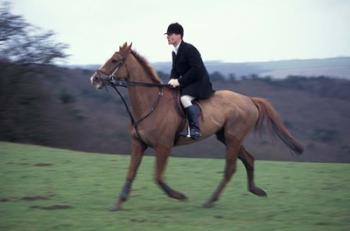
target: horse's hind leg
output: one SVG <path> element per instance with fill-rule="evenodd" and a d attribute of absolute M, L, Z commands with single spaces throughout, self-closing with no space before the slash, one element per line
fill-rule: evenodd
<path fill-rule="evenodd" d="M 208 200 L 203 206 L 208 208 L 213 206 L 214 202 L 218 200 L 221 194 L 232 177 L 236 170 L 236 163 L 239 151 L 240 151 L 240 143 L 236 138 L 228 139 L 225 136 L 226 150 L 226 164 L 224 174 L 224 176 L 222 180 L 219 184 L 217 188 L 212 195 Z"/>
<path fill-rule="evenodd" d="M 248 190 L 252 193 L 258 196 L 267 196 L 266 192 L 260 188 L 255 185 L 254 180 L 254 158 L 242 145 L 241 147 L 238 158 L 242 161 L 246 169 L 248 182 Z"/>
<path fill-rule="evenodd" d="M 155 181 L 164 192 L 170 197 L 179 200 L 186 200 L 187 198 L 185 195 L 179 192 L 174 190 L 165 183 L 163 175 L 166 167 L 167 162 L 170 152 L 171 148 L 162 147 L 158 146 L 159 147 L 154 147 L 154 148 L 156 152 Z"/>
<path fill-rule="evenodd" d="M 252 193 L 259 196 L 267 196 L 267 193 L 263 190 L 255 185 L 254 180 L 254 157 L 243 147 L 245 146 L 241 146 L 241 149 L 240 149 L 238 158 L 242 161 L 246 169 L 248 182 L 248 190 Z M 224 144 L 226 144 L 224 134 L 224 129 L 223 129 L 216 133 L 216 135 L 218 140 Z"/>

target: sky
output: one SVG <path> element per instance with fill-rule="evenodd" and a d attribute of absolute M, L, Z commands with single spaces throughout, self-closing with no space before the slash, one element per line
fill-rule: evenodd
<path fill-rule="evenodd" d="M 336 57 L 341 56 L 350 56 L 350 0 L 218 0 L 214 1 L 198 0 L 143 0 L 12 0 L 12 12 L 23 16 L 27 22 L 46 30 L 53 30 L 56 34 L 56 41 L 66 43 L 70 47 L 66 52 L 71 56 L 65 61 L 69 64 L 103 64 L 124 42 L 133 43 L 133 48 L 151 62 L 171 61 L 171 52 L 173 48 L 168 44 L 164 33 L 170 23 L 179 22 L 184 28 L 184 41 L 188 42 L 197 47 L 204 61 L 243 62 Z"/>

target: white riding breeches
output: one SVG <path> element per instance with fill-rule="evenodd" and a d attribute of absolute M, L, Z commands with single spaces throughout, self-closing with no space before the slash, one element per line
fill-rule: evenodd
<path fill-rule="evenodd" d="M 191 96 L 187 95 L 182 95 L 180 99 L 182 104 L 184 107 L 185 108 L 190 107 L 192 104 L 192 100 L 196 99 L 195 98 Z"/>

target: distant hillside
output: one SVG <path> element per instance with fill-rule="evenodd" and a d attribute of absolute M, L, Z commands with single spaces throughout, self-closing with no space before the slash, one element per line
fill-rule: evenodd
<path fill-rule="evenodd" d="M 127 132 L 129 119 L 118 96 L 111 91 L 97 90 L 90 86 L 89 78 L 92 74 L 92 70 L 73 69 L 50 66 L 19 66 L 12 64 L 0 63 L 0 140 L 30 143 L 88 151 L 115 153 L 130 153 L 130 140 Z M 323 161 L 350 162 L 350 81 L 323 77 L 314 78 L 292 77 L 284 79 L 257 78 L 253 76 L 238 80 L 226 80 L 218 78 L 212 78 L 215 89 L 227 89 L 251 96 L 265 97 L 271 101 L 292 133 L 305 147 L 305 154 L 299 157 L 292 156 L 280 142 L 272 142 L 268 136 L 259 137 L 253 134 L 247 141 L 247 148 L 259 159 L 306 161 Z M 205 141 L 189 146 L 178 147 L 173 150 L 174 155 L 219 158 L 224 156 L 224 147 L 213 137 Z"/>
<path fill-rule="evenodd" d="M 326 76 L 340 78 L 350 79 L 350 57 L 344 57 L 340 58 L 315 59 L 299 60 L 288 60 L 282 61 L 260 62 L 234 63 L 229 63 L 214 61 L 209 61 L 205 63 L 209 73 L 219 72 L 226 76 L 233 74 L 237 77 L 252 75 L 253 74 L 261 76 L 269 76 L 273 78 L 284 78 L 290 75 L 311 76 Z M 171 62 L 160 62 L 158 63 L 154 63 L 154 67 L 158 70 L 166 73 L 170 72 Z"/>
<path fill-rule="evenodd" d="M 257 75 L 263 77 L 268 76 L 274 78 L 284 78 L 291 75 L 295 75 L 312 77 L 319 76 L 326 76 L 336 78 L 350 79 L 350 57 L 340 57 L 336 58 L 315 59 L 285 60 L 279 61 L 259 62 L 231 63 L 216 61 L 206 61 L 205 63 L 209 73 L 218 72 L 227 77 L 232 76 L 239 78 L 243 76 Z M 171 62 L 157 62 L 152 64 L 156 70 L 165 73 L 170 73 L 171 66 Z M 81 68 L 91 70 L 95 70 L 101 65 L 78 65 L 76 66 L 69 66 L 75 68 Z"/>

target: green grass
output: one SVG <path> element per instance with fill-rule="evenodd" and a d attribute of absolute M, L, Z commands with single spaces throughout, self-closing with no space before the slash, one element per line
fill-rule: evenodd
<path fill-rule="evenodd" d="M 109 209 L 119 193 L 124 181 L 129 160 L 127 156 L 86 153 L 28 145 L 24 145 L 0 142 L 0 230 L 138 230 L 174 230 L 178 231 L 215 230 L 293 230 L 297 231 L 324 230 L 350 230 L 350 164 L 305 163 L 262 161 L 256 161 L 256 180 L 258 185 L 267 191 L 269 198 L 259 198 L 247 192 L 245 171 L 243 165 L 239 163 L 237 172 L 215 207 L 210 209 L 201 208 L 201 204 L 209 197 L 221 178 L 224 165 L 224 160 L 177 158 L 170 158 L 166 174 L 167 182 L 174 188 L 185 193 L 190 199 L 186 202 L 179 202 L 165 196 L 153 182 L 154 157 L 144 158 L 128 202 L 124 206 L 124 211 L 110 213 Z"/>

